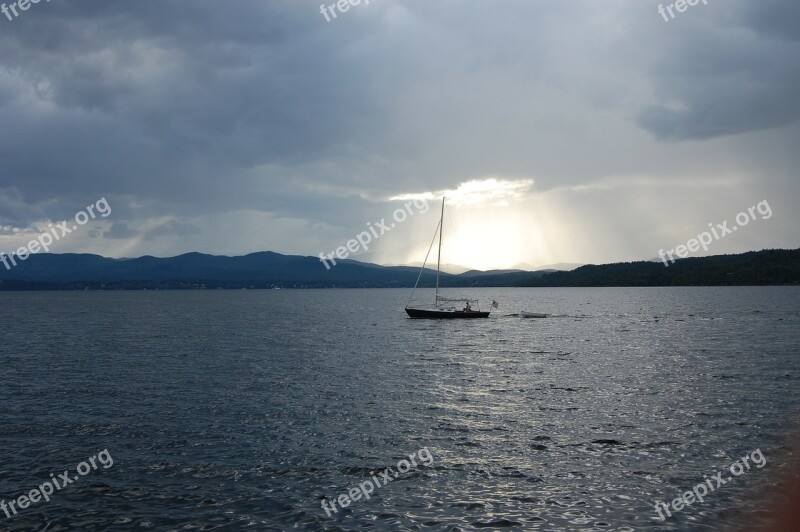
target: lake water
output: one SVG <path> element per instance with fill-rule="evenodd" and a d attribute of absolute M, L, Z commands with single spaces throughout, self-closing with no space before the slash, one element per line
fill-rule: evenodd
<path fill-rule="evenodd" d="M 800 287 L 721 288 L 479 289 L 460 292 L 501 304 L 487 320 L 425 321 L 407 319 L 403 309 L 409 290 L 322 290 L 138 292 L 0 292 L 0 497 L 6 504 L 67 470 L 78 480 L 9 517 L 0 511 L 0 530 L 357 530 L 465 530 L 515 527 L 531 530 L 680 530 L 731 526 L 765 506 L 758 495 L 776 479 L 793 444 L 789 437 L 800 413 Z M 662 522 L 655 512 L 655 500 L 670 501 L 758 448 L 766 459 L 764 468 L 754 467 Z M 327 513 L 321 506 L 374 477 L 379 485 L 369 497 Z M 76 472 L 77 465 L 105 450 L 114 463 Z M 419 451 L 417 464 L 398 474 L 398 462 Z M 546 319 L 523 319 L 514 315 L 521 310 L 554 314 Z M 386 486 L 378 473 L 392 467 Z"/>

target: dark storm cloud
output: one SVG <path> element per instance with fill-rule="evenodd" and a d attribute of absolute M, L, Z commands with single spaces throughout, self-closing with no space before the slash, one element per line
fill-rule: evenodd
<path fill-rule="evenodd" d="M 26 13 L 0 36 L 6 69 L 15 74 L 2 85 L 9 97 L 2 108 L 4 124 L 0 154 L 6 162 L 0 184 L 16 186 L 31 201 L 72 195 L 78 190 L 93 190 L 180 202 L 191 207 L 213 198 L 218 209 L 269 204 L 271 188 L 245 196 L 231 192 L 246 187 L 256 190 L 261 182 L 286 190 L 294 165 L 340 152 L 340 144 L 357 139 L 365 125 L 358 117 L 370 111 L 362 71 L 337 59 L 336 48 L 327 43 L 318 21 L 285 2 L 148 2 L 64 2 Z M 259 176 L 251 170 L 262 163 L 271 167 Z M 347 46 L 346 36 L 336 44 Z"/>
<path fill-rule="evenodd" d="M 183 245 L 237 251 L 230 229 L 215 229 L 225 215 L 246 225 L 248 251 L 297 242 L 295 252 L 325 239 L 341 240 L 387 214 L 386 198 L 397 194 L 448 190 L 474 178 L 532 179 L 537 191 L 595 183 L 616 175 L 688 176 L 712 180 L 763 158 L 764 140 L 692 150 L 695 140 L 741 139 L 754 132 L 784 127 L 793 136 L 798 118 L 798 4 L 789 0 L 709 2 L 666 24 L 656 12 L 657 3 L 625 1 L 377 1 L 354 8 L 329 23 L 319 14 L 319 2 L 288 0 L 61 0 L 38 4 L 13 21 L 0 20 L 0 226 L 22 227 L 42 219 L 65 219 L 104 195 L 112 203 L 114 224 L 91 233 L 109 241 L 110 250 L 131 256 L 157 241 L 167 253 Z M 781 152 L 773 164 L 782 169 L 797 167 L 793 155 Z"/>
<path fill-rule="evenodd" d="M 112 225 L 110 229 L 101 235 L 105 238 L 120 239 L 124 239 L 132 237 L 137 236 L 138 233 L 134 230 L 128 227 L 128 225 L 124 222 L 117 222 Z"/>
<path fill-rule="evenodd" d="M 728 2 L 705 5 L 706 11 L 689 11 L 659 29 L 675 38 L 665 41 L 669 45 L 650 72 L 660 98 L 675 101 L 671 106 L 660 104 L 648 106 L 639 114 L 639 124 L 661 139 L 672 141 L 712 138 L 790 125 L 800 120 L 800 61 L 799 36 L 800 4 L 783 0 L 768 0 L 761 2 Z M 686 20 L 693 16 L 703 17 L 703 21 Z"/>
<path fill-rule="evenodd" d="M 741 4 L 741 15 L 739 19 L 740 25 L 746 28 L 750 28 L 765 36 L 777 39 L 785 39 L 791 41 L 800 41 L 800 3 L 781 0 L 759 0 L 761 1 Z"/>
<path fill-rule="evenodd" d="M 170 221 L 159 226 L 147 232 L 146 238 L 152 239 L 167 235 L 173 235 L 181 237 L 185 237 L 200 234 L 201 232 L 199 228 L 191 224 L 175 220 L 170 220 Z"/>

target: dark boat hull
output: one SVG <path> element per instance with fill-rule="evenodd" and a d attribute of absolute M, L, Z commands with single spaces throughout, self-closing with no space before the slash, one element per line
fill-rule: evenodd
<path fill-rule="evenodd" d="M 406 312 L 411 318 L 426 319 L 464 319 L 487 318 L 491 312 L 472 311 L 468 312 L 460 311 L 449 311 L 429 310 L 406 308 Z"/>

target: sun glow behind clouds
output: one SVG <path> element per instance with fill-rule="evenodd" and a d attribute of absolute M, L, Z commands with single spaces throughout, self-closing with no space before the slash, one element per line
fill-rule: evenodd
<path fill-rule="evenodd" d="M 532 179 L 507 180 L 492 177 L 467 181 L 452 189 L 398 195 L 388 199 L 395 201 L 424 200 L 435 201 L 446 197 L 446 209 L 444 223 L 443 261 L 455 265 L 465 265 L 481 269 L 505 268 L 528 260 L 532 251 L 539 251 L 543 245 L 543 239 L 529 210 L 530 191 L 534 183 Z"/>
<path fill-rule="evenodd" d="M 474 206 L 508 206 L 510 201 L 524 198 L 533 186 L 534 181 L 530 179 L 511 180 L 492 178 L 472 180 L 462 183 L 455 189 L 449 189 L 418 193 L 402 194 L 388 199 L 392 201 L 404 201 L 417 199 L 436 200 L 443 197 L 447 197 L 447 204 L 456 208 Z"/>

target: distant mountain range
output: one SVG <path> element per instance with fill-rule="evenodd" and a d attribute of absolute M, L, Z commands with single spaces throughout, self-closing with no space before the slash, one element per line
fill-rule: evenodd
<path fill-rule="evenodd" d="M 519 263 L 511 268 L 516 270 L 533 271 L 554 270 L 563 271 L 571 271 L 583 265 L 579 263 L 560 263 L 543 265 L 536 267 L 526 263 Z"/>
<path fill-rule="evenodd" d="M 723 286 L 746 285 L 800 285 L 800 249 L 788 250 L 766 250 L 740 254 L 680 259 L 666 267 L 660 260 L 598 265 L 586 265 L 569 272 L 556 272 L 539 277 L 525 280 L 518 286 L 587 287 L 642 286 Z"/>
<path fill-rule="evenodd" d="M 538 266 L 534 266 L 527 263 L 520 263 L 508 269 L 502 270 L 492 270 L 489 272 L 478 271 L 470 267 L 452 264 L 442 265 L 442 271 L 452 274 L 460 274 L 468 272 L 476 272 L 479 274 L 526 271 L 528 272 L 549 271 L 571 271 L 583 265 L 576 263 L 561 263 Z M 418 269 L 422 267 L 422 262 L 416 262 L 403 265 L 386 265 L 389 266 L 410 266 Z"/>
<path fill-rule="evenodd" d="M 472 270 L 473 268 L 460 265 L 452 264 L 441 265 L 442 271 L 455 275 L 463 273 Z M 414 262 L 400 265 L 396 264 L 392 264 L 384 265 L 389 267 L 404 266 L 412 267 L 417 269 L 418 272 L 422 266 L 422 262 Z M 535 268 L 519 268 L 521 269 L 530 271 L 535 270 Z"/>
<path fill-rule="evenodd" d="M 115 259 L 87 254 L 33 254 L 24 261 L 17 260 L 18 265 L 9 270 L 0 263 L 0 290 L 21 289 L 125 289 L 270 288 L 392 287 L 412 287 L 421 271 L 418 267 L 404 266 L 389 267 L 345 259 L 329 270 L 315 257 L 282 255 L 274 252 L 260 252 L 243 256 L 231 257 L 192 253 L 166 258 L 147 256 L 125 259 Z M 472 277 L 489 273 L 472 271 L 459 275 L 441 273 L 441 284 L 449 286 L 473 286 Z M 421 286 L 432 286 L 435 282 L 435 270 L 426 269 L 421 278 Z M 519 277 L 508 280 L 515 281 L 535 275 L 528 272 L 515 272 Z"/>
<path fill-rule="evenodd" d="M 291 256 L 270 252 L 261 252 L 233 257 L 192 253 L 166 258 L 148 256 L 126 259 L 115 259 L 87 254 L 34 254 L 9 270 L 0 262 L 0 290 L 85 289 L 191 289 L 385 287 L 412 287 L 419 274 L 419 268 L 410 266 L 384 266 L 349 260 L 341 261 L 329 270 L 315 257 Z M 542 270 L 538 271 L 508 270 L 481 271 L 471 270 L 457 274 L 441 273 L 441 285 L 452 287 L 554 286 L 639 286 L 800 284 L 800 249 L 794 250 L 767 250 L 742 254 L 682 259 L 666 268 L 662 262 L 637 262 L 582 266 L 570 271 Z M 436 272 L 426 268 L 420 280 L 420 286 L 434 286 Z"/>

